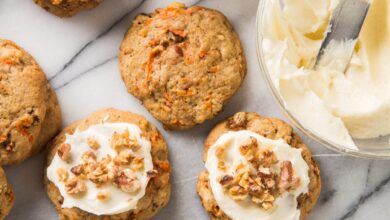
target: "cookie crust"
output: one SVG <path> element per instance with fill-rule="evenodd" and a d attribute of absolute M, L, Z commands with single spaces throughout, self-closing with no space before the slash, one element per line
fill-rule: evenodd
<path fill-rule="evenodd" d="M 226 17 L 220 12 L 215 10 L 197 6 L 186 8 L 181 4 L 177 3 L 165 8 L 159 9 L 148 15 L 138 15 L 126 34 L 120 47 L 119 58 L 119 66 L 123 80 L 129 92 L 140 100 L 153 116 L 162 122 L 168 129 L 187 129 L 214 117 L 222 110 L 224 105 L 238 89 L 246 74 L 246 63 L 244 53 L 238 36 Z"/>
<path fill-rule="evenodd" d="M 54 92 L 50 87 L 42 70 L 33 57 L 13 42 L 8 40 L 0 39 L 0 165 L 6 165 L 18 163 L 29 157 L 34 153 L 40 150 L 59 128 L 61 121 L 61 114 L 56 96 Z M 56 116 L 51 119 L 50 115 Z"/>
<path fill-rule="evenodd" d="M 99 5 L 102 1 L 103 0 L 34 0 L 35 3 L 47 11 L 57 16 L 62 17 L 70 17 L 76 14 L 80 11 L 83 10 L 92 9 Z"/>
<path fill-rule="evenodd" d="M 2 220 L 7 216 L 11 209 L 13 205 L 14 201 L 14 197 L 12 189 L 8 183 L 6 178 L 4 170 L 0 167 L 0 220 Z"/>
<path fill-rule="evenodd" d="M 208 149 L 211 147 L 222 134 L 229 131 L 246 130 L 250 130 L 270 139 L 283 139 L 292 147 L 302 149 L 302 156 L 309 166 L 309 176 L 310 180 L 309 187 L 309 193 L 300 195 L 298 198 L 298 207 L 301 211 L 301 215 L 300 219 L 304 220 L 308 215 L 314 206 L 320 194 L 321 188 L 321 184 L 320 171 L 318 166 L 312 158 L 311 153 L 307 146 L 302 142 L 298 135 L 294 133 L 292 127 L 281 120 L 272 118 L 267 118 L 254 113 L 240 112 L 215 126 L 205 141 L 204 158 L 206 162 Z M 219 207 L 215 200 L 209 183 L 208 173 L 205 169 L 199 176 L 197 186 L 197 191 L 203 205 L 212 220 L 231 220 Z"/>
<path fill-rule="evenodd" d="M 59 215 L 59 219 L 68 220 L 74 219 L 101 220 L 107 220 L 111 219 L 116 220 L 138 220 L 149 219 L 168 203 L 170 196 L 171 189 L 170 182 L 170 167 L 168 159 L 168 151 L 167 146 L 163 138 L 156 128 L 143 117 L 133 113 L 112 109 L 103 109 L 92 114 L 85 119 L 75 122 L 67 127 L 50 143 L 47 163 L 48 167 L 56 153 L 58 146 L 65 141 L 65 134 L 74 132 L 76 128 L 82 130 L 86 130 L 89 126 L 100 123 L 103 121 L 110 122 L 123 122 L 136 124 L 140 127 L 144 135 L 151 143 L 151 152 L 153 160 L 153 164 L 159 175 L 150 180 L 147 187 L 145 196 L 138 201 L 137 209 L 123 213 L 112 215 L 105 215 L 99 216 L 89 213 L 77 208 L 61 208 L 63 198 L 58 189 L 45 175 L 44 182 L 47 193 L 54 205 Z"/>

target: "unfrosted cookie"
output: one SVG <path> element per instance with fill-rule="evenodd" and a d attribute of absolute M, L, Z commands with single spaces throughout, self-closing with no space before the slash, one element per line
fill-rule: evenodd
<path fill-rule="evenodd" d="M 37 63 L 28 53 L 11 41 L 0 39 L 0 165 L 5 165 L 17 163 L 22 161 L 41 149 L 46 143 L 59 129 L 61 122 L 61 114 L 55 93 L 50 87 L 43 72 Z"/>
<path fill-rule="evenodd" d="M 129 92 L 140 100 L 149 111 L 168 128 L 175 129 L 186 129 L 212 118 L 222 110 L 224 105 L 233 94 L 238 90 L 246 73 L 246 63 L 242 47 L 238 36 L 225 16 L 221 13 L 215 10 L 197 6 L 186 8 L 182 4 L 176 3 L 166 8 L 158 9 L 153 13 L 148 15 L 140 15 L 134 20 L 132 25 L 126 34 L 120 47 L 119 58 L 122 77 Z"/>
<path fill-rule="evenodd" d="M 102 1 L 103 0 L 34 0 L 34 2 L 47 11 L 57 16 L 62 17 L 70 17 L 82 10 L 90 9 L 94 8 L 99 5 Z"/>
<path fill-rule="evenodd" d="M 60 219 L 113 219 L 117 220 L 138 219 L 149 219 L 168 203 L 170 195 L 170 166 L 168 160 L 167 145 L 158 130 L 143 117 L 132 113 L 111 109 L 105 109 L 92 114 L 85 119 L 76 122 L 65 128 L 51 143 L 49 151 L 45 180 L 45 184 L 48 195 L 58 212 Z"/>
<path fill-rule="evenodd" d="M 281 120 L 263 117 L 255 113 L 247 113 L 241 112 L 214 127 L 205 142 L 204 160 L 206 164 L 206 170 L 201 173 L 198 179 L 197 190 L 203 205 L 209 214 L 211 219 L 218 220 L 230 220 L 255 219 L 254 216 L 259 219 L 282 219 L 286 220 L 305 219 L 315 204 L 319 196 L 321 188 L 320 171 L 308 148 L 293 131 L 291 127 Z"/>
<path fill-rule="evenodd" d="M 13 205 L 14 201 L 14 197 L 13 192 L 10 186 L 7 181 L 4 170 L 0 167 L 0 220 L 2 220 L 7 216 L 11 209 Z"/>

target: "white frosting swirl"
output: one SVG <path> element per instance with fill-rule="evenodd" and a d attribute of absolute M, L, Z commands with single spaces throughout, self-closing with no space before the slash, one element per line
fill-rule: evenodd
<path fill-rule="evenodd" d="M 351 137 L 362 139 L 373 138 L 390 133 L 390 73 L 389 75 L 390 64 L 387 60 L 390 54 L 390 35 L 388 31 L 388 24 L 390 20 L 390 3 L 386 0 L 374 0 L 371 7 L 361 33 L 358 43 L 348 68 L 345 73 L 338 70 L 334 67 L 340 59 L 350 59 L 344 52 L 351 48 L 351 41 L 341 42 L 333 45 L 331 59 L 327 60 L 329 65 L 319 70 L 313 70 L 312 68 L 324 37 L 333 11 L 340 1 L 336 0 L 283 0 L 282 7 L 279 0 L 270 0 L 266 2 L 263 38 L 262 45 L 266 63 L 274 84 L 280 93 L 285 102 L 286 108 L 298 119 L 301 124 L 317 134 L 330 141 L 356 149 L 354 142 Z"/>
<path fill-rule="evenodd" d="M 76 207 L 93 214 L 100 215 L 108 215 L 122 213 L 136 208 L 138 202 L 145 194 L 145 190 L 149 180 L 147 176 L 147 172 L 153 170 L 153 166 L 151 154 L 151 143 L 143 137 L 141 137 L 141 130 L 137 125 L 125 123 L 104 123 L 93 125 L 83 131 L 76 130 L 74 134 L 68 135 L 67 133 L 65 142 L 71 146 L 71 155 L 73 159 L 68 163 L 64 161 L 56 154 L 47 170 L 47 178 L 56 185 L 64 199 L 62 208 L 71 208 Z M 60 182 L 56 171 L 60 168 L 66 169 L 71 174 L 70 169 L 75 166 L 82 163 L 81 155 L 85 152 L 91 150 L 88 144 L 88 138 L 93 137 L 100 143 L 100 148 L 94 152 L 99 160 L 108 155 L 114 157 L 118 154 L 110 146 L 110 140 L 114 132 L 123 133 L 127 128 L 131 137 L 136 139 L 141 148 L 133 154 L 144 158 L 144 170 L 134 172 L 142 187 L 137 192 L 129 193 L 123 191 L 113 184 L 106 184 L 97 188 L 95 184 L 87 179 L 85 182 L 88 190 L 81 195 L 69 195 L 66 191 L 64 182 Z M 109 195 L 109 199 L 105 201 L 101 201 L 97 199 L 98 192 L 106 191 Z"/>
<path fill-rule="evenodd" d="M 251 131 L 245 130 L 234 132 L 228 132 L 220 136 L 216 142 L 211 146 L 207 153 L 206 167 L 209 173 L 209 179 L 212 192 L 218 205 L 223 211 L 227 215 L 234 220 L 299 220 L 300 216 L 300 211 L 297 207 L 297 198 L 300 194 L 308 192 L 308 186 L 310 179 L 308 175 L 309 167 L 301 155 L 301 149 L 292 148 L 283 139 L 275 140 L 271 140 Z M 271 211 L 265 211 L 250 201 L 236 201 L 224 192 L 222 185 L 218 182 L 218 178 L 227 174 L 231 175 L 235 173 L 234 168 L 240 163 L 247 160 L 239 153 L 239 148 L 242 143 L 250 137 L 256 138 L 260 146 L 272 150 L 275 154 L 278 160 L 279 166 L 282 161 L 291 161 L 294 170 L 296 174 L 300 179 L 300 183 L 299 187 L 292 191 L 287 191 L 275 200 L 276 207 Z M 216 149 L 221 146 L 225 146 L 225 164 L 228 168 L 225 172 L 218 168 L 218 159 L 216 155 Z"/>

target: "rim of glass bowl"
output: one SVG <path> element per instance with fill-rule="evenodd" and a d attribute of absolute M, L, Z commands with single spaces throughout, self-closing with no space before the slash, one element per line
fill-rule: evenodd
<path fill-rule="evenodd" d="M 260 0 L 258 7 L 256 21 L 256 46 L 257 58 L 259 66 L 260 66 L 261 74 L 265 80 L 269 89 L 276 100 L 279 106 L 282 110 L 284 114 L 289 120 L 293 125 L 310 138 L 323 145 L 329 149 L 340 153 L 362 158 L 375 159 L 390 160 L 390 148 L 386 149 L 382 148 L 371 148 L 370 151 L 364 150 L 363 149 L 357 150 L 351 149 L 345 146 L 335 143 L 316 134 L 303 126 L 290 112 L 285 106 L 284 102 L 282 98 L 275 87 L 269 74 L 267 68 L 265 61 L 264 56 L 262 49 L 262 42 L 263 38 L 262 33 L 263 24 L 266 6 L 269 0 Z"/>

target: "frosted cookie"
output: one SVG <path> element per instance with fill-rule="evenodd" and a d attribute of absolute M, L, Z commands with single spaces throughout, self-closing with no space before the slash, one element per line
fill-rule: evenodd
<path fill-rule="evenodd" d="M 43 72 L 37 63 L 28 53 L 11 41 L 0 39 L 0 165 L 6 165 L 18 163 L 24 160 L 40 150 L 50 138 L 52 138 L 59 129 L 61 124 L 61 114 L 56 95 L 49 85 Z"/>
<path fill-rule="evenodd" d="M 128 112 L 111 109 L 106 109 L 94 113 L 85 119 L 76 122 L 65 128 L 52 142 L 49 150 L 47 168 L 45 178 L 45 185 L 49 197 L 54 204 L 60 219 L 113 219 L 117 220 L 138 219 L 149 219 L 168 203 L 170 195 L 170 168 L 166 143 L 156 128 L 141 116 Z"/>
<path fill-rule="evenodd" d="M 320 172 L 307 147 L 293 131 L 291 127 L 281 120 L 269 118 L 265 118 L 254 113 L 239 112 L 227 120 L 217 125 L 211 132 L 206 140 L 204 158 L 206 170 L 201 173 L 198 180 L 197 190 L 203 205 L 209 214 L 211 219 L 256 220 L 264 219 L 273 220 L 301 220 L 305 219 L 315 204 L 319 196 L 321 188 Z"/>
<path fill-rule="evenodd" d="M 242 47 L 238 36 L 225 16 L 221 13 L 215 10 L 197 6 L 186 8 L 183 4 L 175 3 L 166 8 L 159 9 L 148 15 L 138 15 L 126 34 L 120 47 L 119 58 L 119 65 L 122 77 L 129 92 L 140 100 L 149 111 L 168 128 L 175 129 L 187 129 L 214 117 L 220 112 L 227 101 L 239 88 L 246 73 L 246 63 Z"/>
<path fill-rule="evenodd" d="M 34 0 L 34 2 L 47 11 L 57 16 L 62 17 L 70 17 L 82 10 L 90 9 L 94 8 L 99 5 L 102 1 L 103 0 Z"/>
<path fill-rule="evenodd" d="M 14 197 L 13 192 L 9 184 L 8 183 L 3 169 L 0 166 L 0 220 L 2 220 L 7 216 L 11 209 L 13 205 L 14 201 Z"/>

